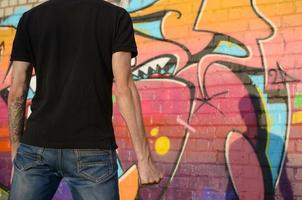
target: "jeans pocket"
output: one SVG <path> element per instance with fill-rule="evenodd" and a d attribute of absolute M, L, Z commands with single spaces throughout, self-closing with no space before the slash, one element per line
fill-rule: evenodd
<path fill-rule="evenodd" d="M 20 143 L 20 144 L 17 150 L 16 155 L 13 161 L 13 163 L 16 169 L 20 171 L 25 171 L 39 164 L 41 164 L 42 160 L 42 155 L 44 148 L 44 147 L 33 146 L 31 145 Z"/>
<path fill-rule="evenodd" d="M 81 176 L 95 183 L 100 183 L 104 182 L 108 180 L 117 173 L 117 170 L 115 166 L 116 165 L 115 154 L 115 150 L 90 149 L 74 149 L 77 159 L 77 173 Z"/>

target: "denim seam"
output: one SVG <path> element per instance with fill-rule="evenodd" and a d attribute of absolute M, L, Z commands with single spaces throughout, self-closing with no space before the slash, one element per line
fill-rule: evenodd
<path fill-rule="evenodd" d="M 76 163 L 77 173 L 79 173 L 79 153 L 77 149 L 74 149 L 74 150 L 76 157 Z"/>
<path fill-rule="evenodd" d="M 112 151 L 108 151 L 109 153 L 109 157 L 110 161 L 106 163 L 110 163 L 109 164 L 109 166 L 107 165 L 106 173 L 99 177 L 94 177 L 85 172 L 80 172 L 81 165 L 82 166 L 94 166 L 87 163 L 88 164 L 81 164 L 80 161 L 80 151 L 79 153 L 78 149 L 74 149 L 77 159 L 76 165 L 77 167 L 77 173 L 87 178 L 95 183 L 99 183 L 106 180 L 110 178 L 115 174 L 113 168 L 113 160 Z M 107 162 L 103 162 L 105 163 Z"/>
<path fill-rule="evenodd" d="M 25 165 L 21 165 L 18 167 L 16 166 L 18 165 L 14 164 L 16 169 L 21 172 L 28 168 L 29 168 L 35 165 L 36 164 L 41 164 L 43 159 L 42 154 L 44 150 L 44 147 L 38 147 L 37 151 L 34 153 L 32 153 L 38 156 L 35 156 L 35 160 L 30 163 L 26 164 L 29 166 L 25 167 Z M 17 153 L 14 159 L 14 163 L 16 163 L 16 156 L 19 156 L 17 155 L 18 153 L 20 157 L 21 156 L 25 157 L 22 155 L 27 154 L 31 154 L 28 152 L 22 151 L 24 152 L 17 151 Z"/>
<path fill-rule="evenodd" d="M 42 155 L 44 151 L 45 147 L 40 147 L 37 152 L 38 154 L 39 159 L 38 160 L 39 163 L 42 163 L 43 159 L 43 156 Z"/>
<path fill-rule="evenodd" d="M 60 172 L 61 176 L 64 176 L 62 168 L 62 150 L 61 149 L 57 149 L 58 154 L 57 152 L 58 160 L 57 158 L 58 162 L 58 165 L 57 170 L 59 174 Z"/>

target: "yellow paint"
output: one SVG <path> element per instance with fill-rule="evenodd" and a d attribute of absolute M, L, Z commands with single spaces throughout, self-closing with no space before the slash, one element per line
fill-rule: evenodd
<path fill-rule="evenodd" d="M 268 110 L 266 102 L 263 100 L 265 99 L 263 95 L 262 90 L 258 87 L 256 87 L 257 90 L 261 100 L 265 114 L 266 118 L 267 125 L 266 123 L 267 129 L 267 131 L 268 135 L 267 133 L 266 149 L 266 156 L 269 157 L 268 152 L 269 148 L 270 134 L 269 130 L 271 129 L 273 121 L 272 120 L 268 114 Z M 269 159 L 268 160 L 269 166 L 271 167 L 272 165 Z"/>
<path fill-rule="evenodd" d="M 227 41 L 223 41 L 229 48 L 236 47 L 238 46 L 235 44 L 235 43 Z"/>
<path fill-rule="evenodd" d="M 302 123 L 302 111 L 298 111 L 300 112 L 295 112 L 293 115 L 293 119 L 292 123 L 295 124 Z"/>
<path fill-rule="evenodd" d="M 268 114 L 268 120 L 267 118 L 268 121 L 267 122 L 268 126 L 267 124 L 268 131 L 270 134 L 273 122 L 273 116 L 270 114 Z"/>
<path fill-rule="evenodd" d="M 163 136 L 159 138 L 158 138 L 155 143 L 155 147 L 156 153 L 160 155 L 164 155 L 167 154 L 170 148 L 170 141 L 168 137 L 164 136 Z"/>
<path fill-rule="evenodd" d="M 150 135 L 154 137 L 158 135 L 159 131 L 159 130 L 158 126 L 157 128 L 153 128 L 150 132 Z"/>
<path fill-rule="evenodd" d="M 6 189 L 0 188 L 0 200 L 4 200 L 8 198 L 8 191 Z"/>

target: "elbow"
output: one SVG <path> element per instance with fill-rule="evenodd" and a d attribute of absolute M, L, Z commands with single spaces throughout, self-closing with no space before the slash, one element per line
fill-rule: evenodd
<path fill-rule="evenodd" d="M 131 88 L 127 86 L 118 86 L 117 88 L 116 86 L 115 94 L 117 98 L 129 95 L 130 93 L 131 95 Z"/>
<path fill-rule="evenodd" d="M 119 84 L 114 84 L 116 85 L 115 89 L 116 87 L 116 95 L 118 96 L 122 95 L 127 94 L 130 92 L 132 92 L 135 86 L 133 81 L 131 80 L 130 79 L 127 83 Z"/>
<path fill-rule="evenodd" d="M 133 80 L 131 80 L 126 84 L 120 85 L 116 85 L 115 94 L 117 98 L 117 100 L 124 97 L 126 98 L 131 96 L 132 98 L 136 98 L 138 95 L 139 97 L 138 93 L 135 83 Z"/>

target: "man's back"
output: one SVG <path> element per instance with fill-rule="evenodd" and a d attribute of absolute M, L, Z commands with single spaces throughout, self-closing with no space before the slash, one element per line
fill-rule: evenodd
<path fill-rule="evenodd" d="M 126 122 L 137 158 L 140 180 L 142 184 L 158 183 L 163 176 L 153 162 L 145 133 L 139 95 L 134 82 L 131 77 L 131 58 L 137 55 L 134 33 L 130 16 L 124 9 L 112 5 L 101 0 L 51 0 L 23 14 L 18 25 L 11 56 L 12 66 L 12 81 L 8 98 L 10 136 L 12 147 L 12 157 L 13 165 L 11 177 L 12 182 L 9 200 L 21 199 L 32 200 L 52 199 L 63 177 L 70 188 L 73 199 L 106 199 L 119 200 L 116 146 L 112 124 L 112 83 L 114 75 L 116 101 L 120 111 Z M 37 81 L 36 93 L 32 101 L 32 112 L 28 120 L 25 132 L 23 132 L 25 101 L 33 65 L 36 71 Z M 29 185 L 33 187 L 23 187 Z"/>
<path fill-rule="evenodd" d="M 20 20 L 15 40 L 11 60 L 22 60 L 30 62 L 34 65 L 37 79 L 37 85 L 36 92 L 31 105 L 32 112 L 28 119 L 25 133 L 19 142 L 40 146 L 58 148 L 116 148 L 112 123 L 112 83 L 113 79 L 112 66 L 112 53 L 122 50 L 131 51 L 133 58 L 137 53 L 131 21 L 129 14 L 123 9 L 101 0 L 51 0 L 32 9 L 24 14 Z"/>

